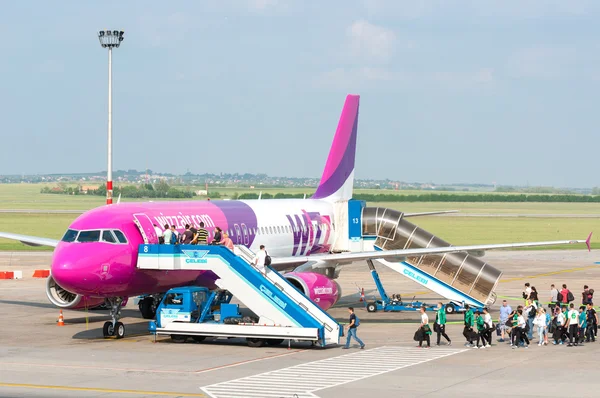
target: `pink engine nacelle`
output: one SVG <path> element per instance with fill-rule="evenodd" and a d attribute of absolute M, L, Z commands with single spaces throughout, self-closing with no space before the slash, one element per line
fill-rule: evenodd
<path fill-rule="evenodd" d="M 326 310 L 333 306 L 341 297 L 341 289 L 337 282 L 321 274 L 316 273 L 294 272 L 286 273 L 284 276 L 290 283 L 302 292 L 320 307 L 321 309 Z"/>

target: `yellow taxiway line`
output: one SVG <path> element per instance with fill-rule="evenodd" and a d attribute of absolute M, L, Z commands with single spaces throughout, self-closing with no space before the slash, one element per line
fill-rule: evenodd
<path fill-rule="evenodd" d="M 146 391 L 138 390 L 131 390 L 115 389 L 101 388 L 79 387 L 62 386 L 29 384 L 7 383 L 0 383 L 0 387 L 28 389 L 36 389 L 57 390 L 68 391 L 91 392 L 96 392 L 120 394 L 143 395 L 141 396 L 155 395 L 181 397 L 206 397 L 206 395 L 201 393 L 191 393 L 169 392 Z"/>

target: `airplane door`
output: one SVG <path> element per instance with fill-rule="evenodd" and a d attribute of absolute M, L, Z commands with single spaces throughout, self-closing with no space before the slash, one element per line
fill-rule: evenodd
<path fill-rule="evenodd" d="M 247 246 L 249 245 L 249 236 L 247 227 L 243 222 L 241 225 L 243 237 L 243 244 Z"/>
<path fill-rule="evenodd" d="M 238 224 L 234 224 L 234 228 L 236 233 L 236 244 L 242 244 L 242 241 L 241 230 Z"/>
<path fill-rule="evenodd" d="M 134 222 L 138 228 L 143 238 L 145 244 L 158 244 L 158 238 L 155 231 L 153 224 L 149 217 L 143 213 L 138 213 L 133 215 L 134 219 Z"/>

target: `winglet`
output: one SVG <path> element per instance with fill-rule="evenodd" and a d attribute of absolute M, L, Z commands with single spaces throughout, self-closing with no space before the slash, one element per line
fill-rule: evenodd
<path fill-rule="evenodd" d="M 591 231 L 588 237 L 585 242 L 589 252 L 590 250 L 591 252 L 591 246 L 590 244 L 593 231 L 592 233 Z"/>

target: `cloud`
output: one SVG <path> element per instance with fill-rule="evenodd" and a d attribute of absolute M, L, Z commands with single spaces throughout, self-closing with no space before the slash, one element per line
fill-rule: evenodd
<path fill-rule="evenodd" d="M 355 57 L 364 60 L 373 60 L 386 61 L 392 56 L 395 49 L 395 45 L 397 40 L 395 33 L 391 30 L 380 26 L 375 25 L 363 20 L 359 20 L 351 24 L 347 29 L 346 33 L 349 40 L 351 53 Z"/>

